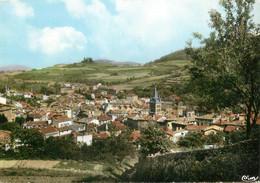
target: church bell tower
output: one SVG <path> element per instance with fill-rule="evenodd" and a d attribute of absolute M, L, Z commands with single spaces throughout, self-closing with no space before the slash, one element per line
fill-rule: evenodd
<path fill-rule="evenodd" d="M 160 115 L 161 113 L 161 106 L 162 102 L 160 96 L 158 94 L 156 87 L 154 89 L 154 93 L 152 98 L 150 100 L 150 114 L 153 115 Z"/>

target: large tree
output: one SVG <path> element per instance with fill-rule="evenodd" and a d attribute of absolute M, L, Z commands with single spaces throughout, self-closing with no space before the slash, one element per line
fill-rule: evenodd
<path fill-rule="evenodd" d="M 139 151 L 141 155 L 145 157 L 146 156 L 158 153 L 164 153 L 170 151 L 173 146 L 173 142 L 169 139 L 164 131 L 164 130 L 157 126 L 152 125 L 148 127 L 141 130 L 142 137 L 140 140 L 140 145 L 141 147 Z"/>
<path fill-rule="evenodd" d="M 192 84 L 194 84 L 194 90 L 197 95 L 199 103 L 210 109 L 220 110 L 226 107 L 231 108 L 239 108 L 246 113 L 247 137 L 250 138 L 252 129 L 255 125 L 259 115 L 260 103 L 260 68 L 259 64 L 260 44 L 259 25 L 254 24 L 251 13 L 254 5 L 254 0 L 221 0 L 220 3 L 224 10 L 222 14 L 214 10 L 210 12 L 211 23 L 210 26 L 213 30 L 210 35 L 210 37 L 205 39 L 200 35 L 196 33 L 195 38 L 200 39 L 201 47 L 193 49 L 191 41 L 186 49 L 187 53 L 192 57 L 194 64 L 190 70 L 192 75 L 191 80 Z"/>

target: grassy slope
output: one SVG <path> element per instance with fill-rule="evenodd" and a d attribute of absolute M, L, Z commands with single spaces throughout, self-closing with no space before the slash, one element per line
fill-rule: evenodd
<path fill-rule="evenodd" d="M 24 72 L 17 75 L 11 76 L 18 81 L 21 80 L 29 82 L 30 81 L 36 81 L 47 82 L 51 81 L 58 82 L 73 82 L 88 83 L 93 84 L 99 82 L 104 82 L 109 85 L 113 85 L 122 89 L 130 89 L 136 86 L 147 87 L 164 80 L 166 80 L 170 82 L 174 82 L 185 79 L 187 76 L 187 70 L 185 66 L 190 64 L 190 60 L 178 60 L 178 58 L 184 58 L 181 56 L 176 56 L 172 57 L 166 56 L 160 59 L 142 66 L 125 66 L 102 64 L 85 64 L 79 63 L 64 65 L 58 65 L 51 67 L 35 70 Z M 177 55 L 183 55 L 178 53 Z"/>

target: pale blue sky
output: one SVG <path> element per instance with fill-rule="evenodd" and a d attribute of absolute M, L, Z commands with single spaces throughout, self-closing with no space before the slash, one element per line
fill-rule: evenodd
<path fill-rule="evenodd" d="M 20 64 L 36 68 L 40 68 L 62 63 L 71 63 L 80 61 L 85 57 L 91 57 L 95 59 L 108 59 L 120 61 L 133 61 L 141 63 L 145 63 L 161 57 L 171 52 L 184 48 L 188 40 L 192 38 L 192 32 L 198 32 L 205 36 L 209 34 L 210 30 L 208 26 L 209 20 L 208 11 L 212 9 L 219 9 L 218 0 L 18 0 L 0 0 L 0 66 L 9 65 Z M 256 24 L 260 22 L 260 0 L 256 0 L 254 11 Z"/>

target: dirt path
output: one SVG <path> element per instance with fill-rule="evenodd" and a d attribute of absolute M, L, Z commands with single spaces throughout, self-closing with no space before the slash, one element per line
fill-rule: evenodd
<path fill-rule="evenodd" d="M 59 161 L 41 160 L 0 160 L 0 168 L 28 168 L 45 169 L 50 169 L 52 168 L 59 163 L 61 162 Z"/>

